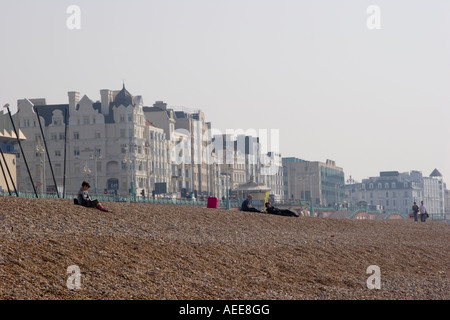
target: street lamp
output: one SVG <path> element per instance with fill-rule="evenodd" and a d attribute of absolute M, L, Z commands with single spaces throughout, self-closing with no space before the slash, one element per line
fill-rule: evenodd
<path fill-rule="evenodd" d="M 349 203 L 348 203 L 350 211 L 352 208 L 352 187 L 350 187 L 348 188 L 349 194 Z M 347 184 L 351 185 L 355 183 L 355 181 L 352 177 L 351 175 L 350 175 L 346 182 L 347 182 Z"/>
<path fill-rule="evenodd" d="M 310 206 L 309 204 L 310 210 L 310 216 L 313 216 L 313 209 L 312 184 L 312 177 L 315 177 L 317 174 L 317 172 L 315 172 L 303 176 L 299 179 L 298 179 L 301 183 L 301 188 L 303 193 L 303 197 L 305 201 L 307 200 L 306 197 L 306 189 L 307 187 L 305 185 L 306 180 L 309 178 L 309 198 Z"/>
<path fill-rule="evenodd" d="M 226 210 L 230 210 L 230 206 L 229 191 L 229 182 L 230 178 L 231 178 L 229 173 L 221 173 L 221 175 L 225 176 L 226 184 Z"/>
<path fill-rule="evenodd" d="M 44 192 L 44 179 L 45 175 L 44 171 L 45 169 L 45 165 L 44 160 L 45 162 L 45 155 L 43 160 L 42 158 L 44 154 L 46 152 L 45 151 L 44 147 L 41 145 L 40 140 L 38 140 L 38 144 L 36 146 L 36 153 L 39 154 L 39 159 L 40 179 L 40 191 L 41 197 L 43 196 Z"/>
<path fill-rule="evenodd" d="M 91 171 L 88 166 L 87 163 L 87 159 L 85 162 L 85 165 L 82 171 L 85 176 L 85 180 L 88 180 L 88 176 L 90 175 Z"/>
<path fill-rule="evenodd" d="M 127 148 L 126 153 L 124 159 L 122 160 L 123 162 L 126 166 L 126 184 L 128 192 L 127 201 L 129 204 L 130 202 L 130 192 L 128 188 L 129 186 L 129 166 L 131 165 L 132 161 L 129 156 L 128 150 Z"/>
<path fill-rule="evenodd" d="M 94 160 L 95 169 L 94 167 L 95 173 L 95 194 L 97 198 L 98 194 L 97 196 L 98 185 L 98 181 L 97 183 L 98 177 L 98 160 L 102 159 L 102 155 L 97 152 L 95 154 L 91 154 L 90 159 Z"/>

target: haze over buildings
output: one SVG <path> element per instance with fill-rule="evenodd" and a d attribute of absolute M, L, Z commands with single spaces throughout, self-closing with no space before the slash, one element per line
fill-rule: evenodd
<path fill-rule="evenodd" d="M 409 172 L 416 169 L 427 175 L 437 168 L 445 180 L 450 178 L 450 58 L 450 22 L 447 16 L 450 6 L 449 1 L 319 1 L 178 1 L 55 1 L 0 1 L 0 10 L 4 15 L 0 22 L 0 35 L 3 49 L 0 53 L 0 104 L 9 103 L 14 109 L 18 99 L 46 98 L 48 104 L 67 103 L 67 92 L 76 91 L 86 95 L 93 101 L 101 100 L 98 88 L 120 88 L 123 79 L 132 91 L 141 95 L 149 107 L 156 101 L 163 101 L 171 106 L 183 106 L 202 109 L 212 126 L 224 131 L 228 128 L 280 129 L 280 152 L 283 156 L 323 162 L 330 158 L 345 170 L 345 180 L 351 175 L 357 181 L 379 175 L 380 171 Z M 81 30 L 67 29 L 68 5 L 77 4 L 81 11 Z M 381 30 L 367 29 L 368 8 L 372 3 L 380 7 Z"/>

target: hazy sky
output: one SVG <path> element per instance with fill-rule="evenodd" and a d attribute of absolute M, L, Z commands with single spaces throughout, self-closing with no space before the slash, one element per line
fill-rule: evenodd
<path fill-rule="evenodd" d="M 220 129 L 280 129 L 280 150 L 284 157 L 293 156 L 312 161 L 331 159 L 344 169 L 347 179 L 350 174 L 358 180 L 390 170 L 406 171 L 419 170 L 428 176 L 436 167 L 450 184 L 450 0 L 413 0 L 384 1 L 292 0 L 105 0 L 73 1 L 0 0 L 0 104 L 10 103 L 14 107 L 18 98 L 46 98 L 48 103 L 68 103 L 67 91 L 77 91 L 95 101 L 100 99 L 99 89 L 120 89 L 124 78 L 128 90 L 135 95 L 142 95 L 146 106 L 163 99 L 170 106 L 182 106 L 201 109 L 214 127 Z M 66 23 L 70 15 L 66 11 L 70 5 L 80 6 L 81 29 L 70 30 Z M 366 23 L 373 15 L 366 11 L 371 4 L 380 8 L 380 29 L 370 30 Z"/>

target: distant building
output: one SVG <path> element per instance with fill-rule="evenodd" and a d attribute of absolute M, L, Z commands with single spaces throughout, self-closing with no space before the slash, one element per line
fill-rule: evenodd
<path fill-rule="evenodd" d="M 427 177 L 423 177 L 423 185 L 424 191 L 423 196 L 423 200 L 428 212 L 439 216 L 445 214 L 445 188 L 442 175 L 437 169 L 434 169 L 432 173 Z"/>
<path fill-rule="evenodd" d="M 83 180 L 90 180 L 93 192 L 102 193 L 116 193 L 125 197 L 132 189 L 137 196 L 148 196 L 158 193 L 179 193 L 183 195 L 194 191 L 204 195 L 212 195 L 216 189 L 214 175 L 210 165 L 174 162 L 176 145 L 189 145 L 193 136 L 190 130 L 195 124 L 200 124 L 202 133 L 211 127 L 209 123 L 205 123 L 203 113 L 189 113 L 177 114 L 163 102 L 159 101 L 151 107 L 145 107 L 141 96 L 133 96 L 124 86 L 121 90 L 100 90 L 101 100 L 94 102 L 86 96 L 80 97 L 79 92 L 68 92 L 68 103 L 62 104 L 48 105 L 45 99 L 24 99 L 18 101 L 18 111 L 13 117 L 16 125 L 28 138 L 23 144 L 27 161 L 31 169 L 34 183 L 46 186 L 44 191 L 52 192 L 56 191 L 47 153 L 49 154 L 58 190 L 61 191 L 65 181 L 66 193 L 72 194 L 78 191 Z M 32 193 L 33 189 L 26 170 L 18 170 L 17 180 L 20 191 Z M 37 145 L 45 146 L 40 128 L 37 111 L 39 115 L 48 150 L 41 155 L 36 152 Z M 195 154 L 200 154 L 207 141 L 197 149 L 197 144 L 191 144 L 192 149 L 186 151 L 188 160 Z M 25 168 L 23 160 L 19 156 L 17 162 L 18 168 Z M 187 129 L 186 134 L 177 130 L 176 125 Z M 40 182 L 42 164 L 44 175 Z"/>
<path fill-rule="evenodd" d="M 450 215 L 450 190 L 445 187 L 445 191 L 444 206 L 444 212 L 448 215 Z"/>
<path fill-rule="evenodd" d="M 442 180 L 442 175 L 435 169 L 429 177 L 423 177 L 421 171 L 414 171 L 402 173 L 395 171 L 380 172 L 379 177 L 371 177 L 367 179 L 363 179 L 361 183 L 356 183 L 347 187 L 352 193 L 351 202 L 355 205 L 359 203 L 365 204 L 379 208 L 381 207 L 384 212 L 398 212 L 402 214 L 407 214 L 411 213 L 411 209 L 414 202 L 418 204 L 423 200 L 429 214 L 442 215 L 445 210 L 445 197 L 444 184 Z"/>
<path fill-rule="evenodd" d="M 326 160 L 325 163 L 317 161 L 308 161 L 292 157 L 288 158 L 282 158 L 284 181 L 285 198 L 289 199 L 298 200 L 312 201 L 315 206 L 334 206 L 342 204 L 345 200 L 344 191 L 344 173 L 342 168 L 337 166 L 333 160 Z"/>
<path fill-rule="evenodd" d="M 228 134 L 214 135 L 214 141 L 215 153 L 219 161 L 220 171 L 223 175 L 230 177 L 229 185 L 231 190 L 234 190 L 240 186 L 251 181 L 258 184 L 263 184 L 268 187 L 270 194 L 277 200 L 283 199 L 283 172 L 281 164 L 281 154 L 272 152 L 265 154 L 261 153 L 261 146 L 258 137 L 246 135 L 239 135 L 235 136 Z"/>

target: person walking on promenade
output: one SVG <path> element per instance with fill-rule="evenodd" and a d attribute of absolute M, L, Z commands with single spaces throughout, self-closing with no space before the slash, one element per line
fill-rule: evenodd
<path fill-rule="evenodd" d="M 421 206 L 419 208 L 420 212 L 420 216 L 421 222 L 425 222 L 428 215 L 426 208 L 423 201 L 421 201 Z"/>
<path fill-rule="evenodd" d="M 412 209 L 414 217 L 414 221 L 417 222 L 418 220 L 419 207 L 416 203 L 415 201 L 412 208 Z"/>

